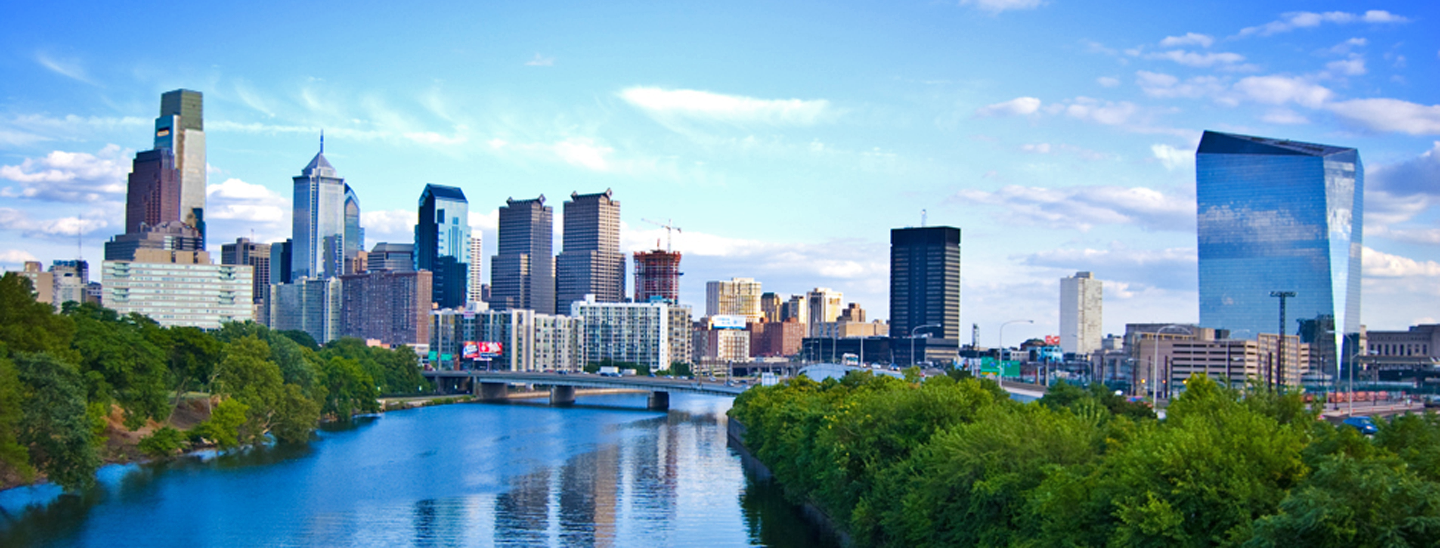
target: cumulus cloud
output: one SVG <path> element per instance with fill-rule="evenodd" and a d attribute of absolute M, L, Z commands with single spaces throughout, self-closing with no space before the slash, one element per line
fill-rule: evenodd
<path fill-rule="evenodd" d="M 1160 43 L 1161 47 L 1197 46 L 1208 48 L 1213 44 L 1214 38 L 1204 34 L 1190 32 L 1182 36 L 1170 36 L 1163 39 Z"/>
<path fill-rule="evenodd" d="M 1179 78 L 1168 74 L 1141 70 L 1136 73 L 1137 77 L 1136 82 L 1141 88 L 1144 93 L 1152 97 L 1165 98 L 1184 98 L 1221 97 L 1228 89 L 1217 77 L 1207 76 L 1193 77 L 1182 82 Z"/>
<path fill-rule="evenodd" d="M 833 116 L 834 112 L 828 100 L 776 99 L 763 99 L 695 90 L 679 89 L 674 90 L 649 87 L 631 87 L 620 92 L 620 98 L 654 117 L 668 119 L 681 118 L 693 120 L 742 124 L 759 123 L 777 125 L 813 125 Z"/>
<path fill-rule="evenodd" d="M 1064 114 L 1072 118 L 1108 125 L 1119 125 L 1126 124 L 1139 110 L 1135 104 L 1124 101 L 1119 102 L 1103 101 L 1086 97 L 1079 97 L 1062 104 L 1052 105 L 1053 110 Z"/>
<path fill-rule="evenodd" d="M 1116 78 L 1112 77 L 1100 77 L 1096 80 L 1098 84 L 1104 87 L 1116 87 L 1120 85 L 1120 80 Z"/>
<path fill-rule="evenodd" d="M 361 225 L 365 228 L 367 244 L 372 245 L 378 242 L 414 242 L 414 228 L 417 223 L 417 212 L 413 209 L 395 209 L 389 210 L 361 211 Z"/>
<path fill-rule="evenodd" d="M 51 219 L 36 220 L 29 217 L 25 212 L 10 208 L 0 208 L 0 229 L 17 231 L 26 237 L 72 238 L 77 235 L 89 234 L 105 228 L 110 225 L 103 219 L 97 217 L 87 218 L 73 216 Z"/>
<path fill-rule="evenodd" d="M 0 188 L 0 196 L 60 202 L 81 203 L 122 199 L 126 190 L 126 177 L 129 171 L 129 152 L 111 143 L 95 154 L 77 152 L 55 151 L 41 158 L 27 158 L 18 165 L 0 166 L 0 179 L 13 181 L 19 185 Z"/>
<path fill-rule="evenodd" d="M 1193 151 L 1185 150 L 1181 150 L 1166 144 L 1156 144 L 1151 146 L 1151 151 L 1155 158 L 1159 160 L 1166 169 L 1171 171 L 1188 167 L 1193 166 L 1195 159 L 1195 155 Z"/>
<path fill-rule="evenodd" d="M 1193 198 L 1165 194 L 1151 188 L 1110 186 L 1083 186 L 1059 188 L 1045 188 L 1010 185 L 993 192 L 971 189 L 965 189 L 946 199 L 946 203 L 961 205 L 979 204 L 999 207 L 1004 213 L 999 215 L 1008 222 L 1035 224 L 1061 229 L 1087 231 L 1099 224 L 1121 224 L 1136 225 L 1148 230 L 1194 230 L 1195 203 Z"/>
<path fill-rule="evenodd" d="M 1279 105 L 1292 102 L 1311 108 L 1319 108 L 1334 95 L 1329 89 L 1310 82 L 1304 78 L 1272 75 L 1270 76 L 1253 76 L 1242 79 L 1234 85 L 1234 89 L 1248 99 L 1261 103 Z"/>
<path fill-rule="evenodd" d="M 1397 255 L 1389 254 L 1365 246 L 1362 256 L 1362 272 L 1365 277 L 1395 278 L 1424 277 L 1440 277 L 1440 263 L 1433 261 L 1421 261 Z"/>
<path fill-rule="evenodd" d="M 1291 125 L 1306 124 L 1310 122 L 1306 117 L 1286 108 L 1273 109 L 1262 115 L 1261 120 L 1268 123 L 1286 125 Z"/>
<path fill-rule="evenodd" d="M 1424 105 L 1396 99 L 1384 98 L 1358 99 L 1335 102 L 1326 105 L 1327 109 L 1351 123 L 1374 131 L 1406 133 L 1413 135 L 1433 135 L 1440 134 L 1440 105 Z"/>
<path fill-rule="evenodd" d="M 1114 242 L 1106 249 L 1056 249 L 1019 256 L 1019 262 L 1025 265 L 1061 269 L 1068 271 L 1091 271 L 1107 285 L 1120 284 L 1116 289 L 1123 293 L 1129 293 L 1139 289 L 1133 286 L 1146 286 L 1174 290 L 1192 290 L 1196 287 L 1197 273 L 1197 256 L 1195 248 L 1172 248 L 1153 250 L 1131 249 L 1118 242 Z"/>
<path fill-rule="evenodd" d="M 231 178 L 221 183 L 208 185 L 206 191 L 207 197 L 206 220 L 230 220 L 282 224 L 288 220 L 286 214 L 291 208 L 291 200 L 261 185 L 247 183 L 239 179 Z"/>
<path fill-rule="evenodd" d="M 1023 115 L 1028 115 L 1033 114 L 1038 111 L 1041 105 L 1041 100 L 1033 97 L 1020 97 L 1011 100 L 982 107 L 976 110 L 976 115 L 981 117 Z"/>
<path fill-rule="evenodd" d="M 1361 14 L 1335 11 L 1322 13 L 1308 12 L 1291 12 L 1282 15 L 1280 19 L 1262 25 L 1241 29 L 1239 36 L 1268 36 L 1303 28 L 1313 28 L 1325 23 L 1338 24 L 1347 24 L 1357 22 L 1377 24 L 1396 24 L 1409 22 L 1408 18 L 1380 10 L 1371 10 Z"/>
<path fill-rule="evenodd" d="M 1331 75 L 1340 76 L 1355 76 L 1367 74 L 1364 57 L 1353 55 L 1349 59 L 1339 60 L 1327 63 L 1326 68 L 1326 72 Z"/>
<path fill-rule="evenodd" d="M 963 6 L 972 6 L 980 10 L 995 14 L 1008 10 L 1013 10 L 1034 9 L 1043 4 L 1043 0 L 960 0 L 959 4 Z"/>
<path fill-rule="evenodd" d="M 1239 54 L 1227 52 L 1208 52 L 1202 53 L 1183 50 L 1172 50 L 1163 52 L 1157 52 L 1145 55 L 1147 59 L 1158 60 L 1169 60 L 1187 66 L 1201 68 L 1206 68 L 1218 65 L 1231 65 L 1244 62 L 1245 57 Z"/>
<path fill-rule="evenodd" d="M 609 167 L 606 157 L 614 152 L 613 148 L 596 144 L 591 138 L 571 138 L 554 144 L 553 149 L 556 156 L 566 163 L 597 171 L 606 171 Z"/>
<path fill-rule="evenodd" d="M 1342 55 L 1349 54 L 1353 48 L 1362 47 L 1366 46 L 1368 42 L 1366 38 L 1351 38 L 1334 46 L 1329 49 L 1330 53 L 1338 54 Z"/>
<path fill-rule="evenodd" d="M 1411 219 L 1440 201 L 1440 141 L 1434 142 L 1431 149 L 1412 159 L 1395 164 L 1375 166 L 1366 172 L 1366 231 L 1376 235 L 1392 235 L 1404 229 L 1389 226 Z"/>

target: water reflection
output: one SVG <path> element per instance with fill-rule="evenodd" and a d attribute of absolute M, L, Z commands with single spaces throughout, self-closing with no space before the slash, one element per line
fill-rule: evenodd
<path fill-rule="evenodd" d="M 671 413 L 645 411 L 643 394 L 583 398 L 575 409 L 556 409 L 538 405 L 460 405 L 401 412 L 347 426 L 328 428 L 310 445 L 271 447 L 220 455 L 208 454 L 163 464 L 106 468 L 99 487 L 76 496 L 59 496 L 42 488 L 0 492 L 0 546 L 251 546 L 255 545 L 356 546 L 833 546 L 807 526 L 774 486 L 748 479 L 738 455 L 726 445 L 724 414 L 730 401 L 718 398 L 673 396 Z"/>

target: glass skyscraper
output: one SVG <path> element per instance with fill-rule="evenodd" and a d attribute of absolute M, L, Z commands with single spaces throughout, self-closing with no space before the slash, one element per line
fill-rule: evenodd
<path fill-rule="evenodd" d="M 1364 175 L 1360 157 L 1356 149 L 1205 131 L 1197 151 L 1197 217 L 1200 326 L 1228 330 L 1237 338 L 1255 339 L 1260 333 L 1274 333 L 1279 325 L 1279 301 L 1270 294 L 1276 291 L 1295 292 L 1286 304 L 1286 334 L 1296 335 L 1304 322 L 1316 322 L 1335 332 L 1315 339 L 1312 351 L 1322 357 L 1325 369 L 1334 371 L 1335 352 L 1344 334 L 1359 332 Z"/>
<path fill-rule="evenodd" d="M 304 277 L 320 279 L 342 275 L 345 252 L 346 220 L 345 209 L 348 186 L 324 156 L 322 139 L 321 150 L 303 170 L 301 175 L 293 178 L 294 183 L 292 228 L 293 246 L 291 260 L 291 277 L 294 281 Z"/>
<path fill-rule="evenodd" d="M 468 286 L 467 279 L 471 260 L 470 251 L 471 230 L 468 217 L 468 202 L 462 190 L 456 187 L 427 184 L 418 202 L 418 223 L 415 228 L 415 270 L 429 270 L 433 273 L 432 284 L 433 301 L 443 308 L 453 308 L 465 305 L 468 297 Z"/>

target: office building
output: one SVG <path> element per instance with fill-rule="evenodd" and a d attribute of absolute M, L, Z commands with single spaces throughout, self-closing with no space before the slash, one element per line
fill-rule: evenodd
<path fill-rule="evenodd" d="M 709 281 L 706 287 L 706 316 L 730 315 L 743 316 L 747 322 L 757 322 L 761 317 L 760 305 L 761 283 L 751 278 L 732 278 L 731 280 Z"/>
<path fill-rule="evenodd" d="M 293 239 L 287 239 L 282 242 L 271 243 L 271 284 L 293 282 L 292 273 Z"/>
<path fill-rule="evenodd" d="M 116 235 L 104 244 L 105 260 L 134 260 L 137 250 L 146 249 L 169 251 L 198 251 L 206 249 L 203 236 L 198 229 L 178 221 L 168 221 L 155 225 L 142 225 L 139 231 Z"/>
<path fill-rule="evenodd" d="M 634 273 L 635 279 L 634 302 L 647 302 L 656 297 L 662 298 L 672 303 L 678 303 L 678 286 L 679 278 L 682 274 L 679 269 L 681 254 L 677 252 L 658 250 L 634 252 Z"/>
<path fill-rule="evenodd" d="M 204 213 L 206 202 L 206 179 L 207 175 L 206 144 L 203 122 L 203 94 L 195 91 L 180 89 L 162 94 L 160 112 L 155 124 L 154 148 L 172 150 L 174 168 L 179 181 L 179 218 L 160 218 L 160 222 L 178 220 L 198 230 L 203 243 L 206 232 Z M 130 226 L 127 219 L 127 233 Z"/>
<path fill-rule="evenodd" d="M 432 273 L 425 271 L 396 272 L 381 271 L 373 273 L 340 276 L 340 289 L 339 336 L 379 341 L 386 345 L 416 345 L 430 343 Z"/>
<path fill-rule="evenodd" d="M 344 256 L 348 259 L 352 259 L 365 250 L 364 237 L 364 229 L 360 226 L 361 210 L 358 197 L 350 186 L 346 184 L 345 189 L 344 214 Z"/>
<path fill-rule="evenodd" d="M 562 249 L 556 260 L 556 313 L 568 313 L 571 302 L 582 300 L 588 295 L 594 295 L 596 302 L 622 302 L 625 297 L 625 258 L 620 249 L 620 202 L 613 199 L 613 192 L 609 189 L 601 193 L 581 195 L 573 192 L 570 199 L 563 204 L 563 226 Z"/>
<path fill-rule="evenodd" d="M 180 205 L 181 181 L 175 165 L 174 151 L 168 148 L 158 148 L 153 150 L 138 152 L 133 162 L 127 185 L 125 234 L 138 233 L 144 228 L 159 225 L 166 222 L 181 220 Z"/>
<path fill-rule="evenodd" d="M 842 310 L 843 293 L 827 288 L 815 288 L 806 294 L 808 317 L 806 321 L 809 326 L 809 336 L 818 337 L 817 326 L 822 323 L 833 322 L 837 320 Z"/>
<path fill-rule="evenodd" d="M 761 295 L 760 303 L 762 319 L 767 322 L 778 322 L 782 321 L 782 309 L 784 302 L 776 293 L 770 292 L 766 292 Z"/>
<path fill-rule="evenodd" d="M 1064 352 L 1086 354 L 1099 350 L 1103 335 L 1102 330 L 1103 283 L 1093 277 L 1092 272 L 1082 272 L 1060 280 L 1060 334 L 1061 346 Z"/>
<path fill-rule="evenodd" d="M 470 259 L 467 283 L 467 304 L 474 303 L 484 303 L 487 299 L 486 286 L 483 282 L 483 268 L 482 264 L 483 250 L 483 241 L 481 233 L 472 229 L 472 236 L 469 241 L 469 255 Z"/>
<path fill-rule="evenodd" d="M 19 276 L 29 279 L 34 292 L 36 301 L 40 303 L 53 304 L 54 300 L 54 273 L 44 271 L 43 263 L 36 261 L 25 261 L 21 271 L 16 272 Z"/>
<path fill-rule="evenodd" d="M 256 308 L 255 320 L 259 323 L 268 325 L 268 296 L 271 283 L 271 245 L 255 243 L 246 238 L 238 238 L 234 244 L 222 244 L 221 265 L 243 265 L 252 267 L 252 298 Z"/>
<path fill-rule="evenodd" d="M 463 307 L 467 301 L 469 290 L 468 278 L 471 260 L 470 251 L 471 230 L 469 225 L 468 202 L 462 190 L 456 187 L 427 184 L 418 201 L 418 222 L 415 228 L 415 269 L 434 272 L 433 301 L 441 308 Z"/>
<path fill-rule="evenodd" d="M 1263 333 L 1274 333 L 1279 326 L 1280 299 L 1271 296 L 1273 292 L 1294 292 L 1286 301 L 1285 333 L 1297 333 L 1297 321 L 1316 320 L 1333 323 L 1333 341 L 1315 346 L 1323 353 L 1331 353 L 1345 335 L 1360 332 L 1361 269 L 1364 169 L 1356 149 L 1206 131 L 1197 149 L 1196 168 L 1197 227 L 1200 325 L 1254 338 Z M 1333 354 L 1321 358 L 1325 363 L 1336 364 Z"/>
<path fill-rule="evenodd" d="M 671 343 L 673 334 L 671 323 L 672 315 L 669 304 L 662 300 L 640 303 L 601 303 L 588 299 L 572 303 L 572 316 L 583 320 L 584 334 L 582 340 L 588 361 L 593 362 L 606 359 L 643 364 L 653 369 L 666 369 L 674 361 L 683 361 L 689 357 L 677 355 Z M 688 321 L 684 328 L 685 337 L 690 337 Z"/>
<path fill-rule="evenodd" d="M 367 255 L 367 270 L 371 272 L 385 271 L 400 272 L 414 272 L 414 245 L 381 242 L 376 244 Z"/>
<path fill-rule="evenodd" d="M 750 335 L 750 355 L 757 358 L 770 357 L 787 357 L 799 354 L 802 342 L 806 335 L 806 323 L 793 321 L 773 322 L 768 321 L 750 324 L 748 328 Z"/>
<path fill-rule="evenodd" d="M 746 330 L 743 323 L 715 321 L 724 316 L 710 316 L 700 321 L 701 325 L 694 330 L 692 340 L 693 349 L 692 354 L 695 363 L 700 365 L 705 373 L 714 374 L 715 367 L 704 367 L 708 365 L 728 364 L 736 362 L 744 363 L 751 360 L 751 333 Z"/>
<path fill-rule="evenodd" d="M 787 301 L 782 304 L 780 321 L 784 322 L 789 321 L 794 321 L 804 325 L 808 325 L 810 318 L 808 300 L 807 295 L 792 295 Z M 808 336 L 808 327 L 806 333 Z"/>
<path fill-rule="evenodd" d="M 896 363 L 909 364 L 921 362 L 949 362 L 958 355 L 960 331 L 960 230 L 951 226 L 891 229 L 890 299 L 890 333 L 892 338 L 907 338 L 892 345 L 896 355 Z M 913 342 L 917 356 L 908 355 L 910 346 L 901 342 Z M 910 339 L 927 334 L 928 338 L 916 340 Z"/>
<path fill-rule="evenodd" d="M 57 311 L 62 310 L 65 303 L 70 302 L 82 303 L 87 302 L 87 292 L 89 281 L 88 262 L 81 259 L 75 260 L 57 260 L 53 261 L 50 272 L 53 283 L 53 294 L 52 301 Z"/>
<path fill-rule="evenodd" d="M 497 253 L 491 260 L 491 307 L 499 309 L 525 309 L 545 312 L 554 310 L 556 284 L 553 252 L 553 208 L 545 206 L 543 195 L 535 199 L 525 200 L 507 199 L 506 206 L 499 209 Z"/>
<path fill-rule="evenodd" d="M 473 369 L 511 371 L 580 371 L 587 362 L 583 338 L 583 321 L 572 316 L 543 314 L 521 308 L 503 311 L 467 309 L 440 309 L 433 312 L 429 361 L 431 367 L 442 370 Z M 500 343 L 501 354 L 491 357 L 464 357 L 463 346 L 472 342 Z"/>
<path fill-rule="evenodd" d="M 274 330 L 295 330 L 307 332 L 317 343 L 324 344 L 340 337 L 342 325 L 342 282 L 340 277 L 324 279 L 299 278 L 290 283 L 272 284 L 270 295 L 270 328 Z"/>
<path fill-rule="evenodd" d="M 323 154 L 324 146 L 322 137 L 320 150 L 298 177 L 293 178 L 293 200 L 291 274 L 292 281 L 302 278 L 323 279 L 343 275 L 346 244 L 346 195 L 352 192 Z"/>
<path fill-rule="evenodd" d="M 203 251 L 175 251 L 141 249 L 132 261 L 104 261 L 102 272 L 103 302 L 122 316 L 134 313 L 145 315 L 165 327 L 182 326 L 215 329 L 228 322 L 242 322 L 254 320 L 253 267 L 246 265 L 211 265 L 209 254 Z"/>

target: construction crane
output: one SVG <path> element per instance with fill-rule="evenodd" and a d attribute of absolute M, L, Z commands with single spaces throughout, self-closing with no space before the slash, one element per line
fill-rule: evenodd
<path fill-rule="evenodd" d="M 681 228 L 673 225 L 673 220 L 667 219 L 666 223 L 663 223 L 647 219 L 641 219 L 646 222 L 657 226 L 663 228 L 667 231 L 666 242 L 666 252 L 672 252 L 671 241 L 673 233 L 682 232 Z"/>

